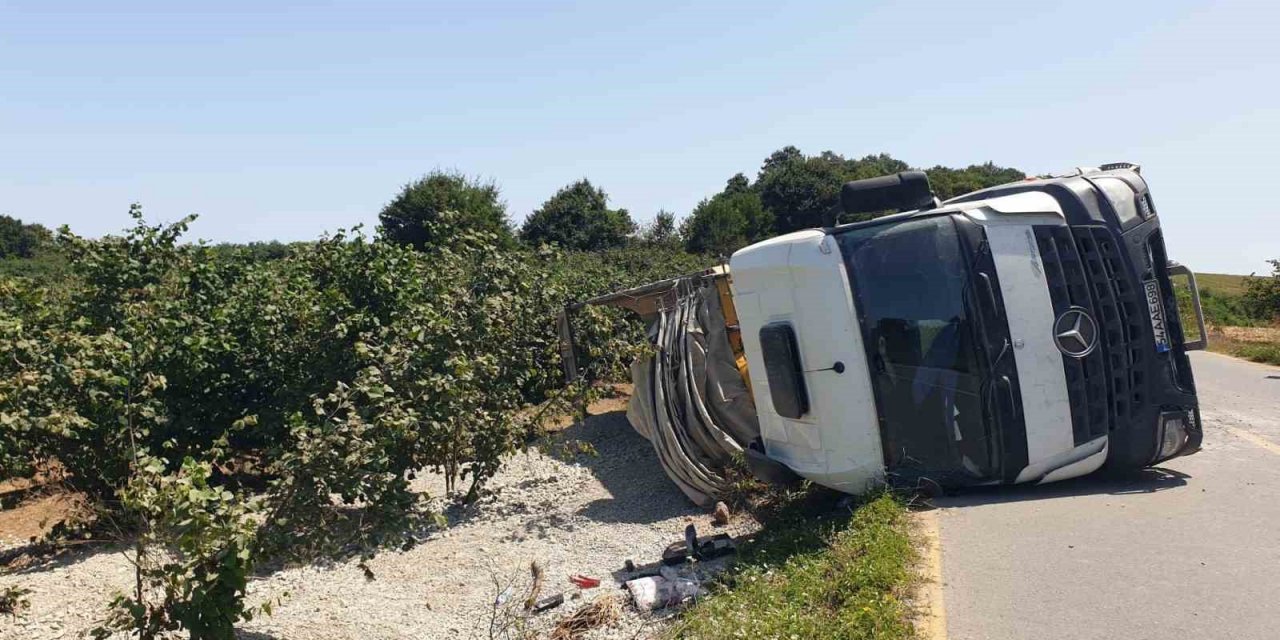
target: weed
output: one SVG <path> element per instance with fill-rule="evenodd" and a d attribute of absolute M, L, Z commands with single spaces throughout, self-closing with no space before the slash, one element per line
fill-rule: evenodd
<path fill-rule="evenodd" d="M 833 496 L 821 491 L 811 491 L 783 506 L 775 519 L 742 549 L 742 557 L 710 595 L 687 611 L 673 630 L 673 637 L 706 639 L 740 637 L 804 638 L 808 640 L 861 638 L 900 639 L 914 637 L 906 596 L 916 579 L 912 568 L 917 556 L 910 532 L 907 511 L 900 500 L 886 493 L 862 503 L 851 514 L 831 511 Z"/>
<path fill-rule="evenodd" d="M 0 614 L 4 615 L 8 615 L 12 618 L 16 619 L 21 612 L 30 607 L 30 602 L 25 598 L 33 591 L 22 587 L 13 585 L 0 590 Z"/>

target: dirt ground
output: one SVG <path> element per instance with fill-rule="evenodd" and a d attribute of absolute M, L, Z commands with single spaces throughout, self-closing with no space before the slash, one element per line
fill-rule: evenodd
<path fill-rule="evenodd" d="M 1267 343 L 1280 343 L 1280 327 L 1238 327 L 1225 326 L 1221 327 L 1214 327 L 1215 331 L 1219 332 L 1229 339 L 1244 342 Z"/>
<path fill-rule="evenodd" d="M 28 543 L 43 536 L 57 523 L 70 515 L 82 506 L 75 496 L 59 491 L 37 480 L 0 480 L 0 549 Z"/>
<path fill-rule="evenodd" d="M 541 638 L 561 619 L 600 597 L 620 597 L 626 559 L 641 564 L 658 561 L 665 546 L 682 538 L 685 525 L 694 523 L 701 534 L 724 531 L 743 538 L 759 528 L 753 520 L 739 515 L 726 527 L 712 527 L 710 513 L 692 504 L 665 476 L 649 443 L 636 434 L 625 419 L 625 398 L 596 403 L 587 422 L 568 426 L 540 446 L 515 455 L 489 484 L 490 494 L 471 507 L 445 509 L 450 527 L 431 533 L 412 550 L 382 553 L 367 564 L 375 576 L 370 581 L 355 561 L 265 572 L 249 583 L 250 604 L 282 598 L 273 615 L 242 625 L 241 637 L 259 640 L 380 639 L 407 638 L 442 639 L 518 637 L 525 630 Z M 0 577 L 0 590 L 14 584 L 30 589 L 31 608 L 15 621 L 0 620 L 0 640 L 78 638 L 99 619 L 113 593 L 130 586 L 130 562 L 117 548 L 95 546 L 65 554 L 52 562 Z M 669 613 L 643 616 L 627 604 L 619 622 L 591 631 L 584 638 L 645 638 L 660 632 Z M 542 596 L 564 592 L 566 604 L 534 616 L 522 612 L 533 561 L 546 572 Z M 578 441 L 596 452 L 566 459 L 541 452 L 579 448 L 554 445 Z M 443 478 L 426 474 L 415 485 L 434 497 L 443 493 Z M 601 587 L 581 591 L 568 581 L 573 573 L 601 579 Z M 6 515 L 31 530 L 38 510 L 53 506 L 34 504 L 26 517 Z"/>

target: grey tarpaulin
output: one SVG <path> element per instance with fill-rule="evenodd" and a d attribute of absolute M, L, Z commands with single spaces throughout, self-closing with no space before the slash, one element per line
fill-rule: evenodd
<path fill-rule="evenodd" d="M 635 389 L 626 413 L 632 426 L 653 445 L 666 473 L 693 502 L 708 507 L 728 484 L 722 472 L 733 456 L 759 436 L 759 426 L 748 389 L 736 367 L 715 285 L 710 280 L 692 279 L 677 282 L 675 304 L 660 309 L 649 330 L 656 350 L 656 355 L 636 361 L 630 368 Z"/>

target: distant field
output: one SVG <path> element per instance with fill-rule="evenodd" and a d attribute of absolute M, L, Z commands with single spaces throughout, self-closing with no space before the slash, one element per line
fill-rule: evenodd
<path fill-rule="evenodd" d="M 1209 290 L 1217 294 L 1236 296 L 1243 294 L 1245 287 L 1245 282 L 1248 276 L 1225 274 L 1197 273 L 1196 277 L 1198 286 L 1201 291 Z"/>
<path fill-rule="evenodd" d="M 1264 363 L 1280 364 L 1280 328 L 1257 318 L 1250 317 L 1243 307 L 1240 297 L 1244 292 L 1248 276 L 1224 274 L 1196 273 L 1196 279 L 1201 292 L 1204 312 L 1209 329 L 1209 348 L 1214 351 Z M 1191 318 L 1190 297 L 1186 290 L 1180 287 L 1178 292 L 1180 316 L 1185 319 Z M 1188 331 L 1188 339 L 1196 339 L 1194 328 L 1183 322 Z"/>

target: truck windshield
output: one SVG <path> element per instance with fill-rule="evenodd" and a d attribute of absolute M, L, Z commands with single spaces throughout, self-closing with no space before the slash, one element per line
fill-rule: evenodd
<path fill-rule="evenodd" d="M 965 298 L 968 271 L 965 252 L 951 217 L 935 217 L 847 230 L 836 234 L 847 270 L 854 299 L 859 314 L 875 391 L 887 469 L 898 477 L 929 477 L 954 483 L 978 482 L 998 474 L 991 444 L 995 436 L 988 428 L 980 396 L 983 362 Z"/>

